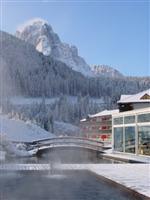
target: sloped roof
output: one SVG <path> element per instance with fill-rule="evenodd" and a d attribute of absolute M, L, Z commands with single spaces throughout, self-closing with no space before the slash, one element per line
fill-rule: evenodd
<path fill-rule="evenodd" d="M 119 110 L 117 109 L 113 110 L 105 110 L 101 112 L 97 113 L 93 115 L 87 115 L 91 118 L 97 117 L 110 115 L 119 113 Z"/>
<path fill-rule="evenodd" d="M 119 101 L 116 103 L 136 103 L 145 102 L 149 102 L 150 104 L 150 99 L 141 99 L 143 96 L 147 94 L 149 97 L 150 95 L 150 87 L 149 89 L 136 94 L 130 95 L 121 95 L 121 97 Z"/>
<path fill-rule="evenodd" d="M 93 118 L 103 116 L 111 115 L 119 113 L 119 109 L 114 109 L 116 110 L 105 110 L 101 112 L 91 115 L 89 113 L 88 117 L 80 120 L 80 122 L 84 122 L 88 120 L 87 119 L 89 116 L 89 118 Z"/>

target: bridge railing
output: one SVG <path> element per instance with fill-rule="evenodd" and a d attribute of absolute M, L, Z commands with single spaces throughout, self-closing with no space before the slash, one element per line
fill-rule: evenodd
<path fill-rule="evenodd" d="M 103 146 L 105 144 L 102 142 L 90 139 L 87 139 L 79 137 L 59 137 L 57 138 L 53 138 L 45 140 L 41 140 L 33 143 L 37 145 L 44 144 L 59 143 L 59 142 L 61 143 L 66 142 L 64 143 L 69 142 L 67 143 L 73 142 L 78 143 L 76 142 L 81 143 L 79 142 L 84 143 L 91 144 L 99 146 Z"/>
<path fill-rule="evenodd" d="M 68 146 L 68 147 L 70 146 L 74 146 L 79 147 L 88 148 L 96 150 L 100 150 L 104 146 L 103 142 L 98 141 L 90 139 L 88 139 L 80 137 L 56 137 L 58 138 L 53 138 L 45 140 L 41 140 L 33 143 L 32 147 L 36 148 L 40 149 L 39 150 L 48 148 Z"/>

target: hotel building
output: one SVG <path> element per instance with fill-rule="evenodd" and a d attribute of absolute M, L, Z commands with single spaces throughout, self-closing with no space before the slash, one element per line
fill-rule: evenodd
<path fill-rule="evenodd" d="M 120 111 L 118 110 L 105 110 L 103 111 L 93 115 L 88 115 L 86 119 L 82 119 L 80 122 L 81 135 L 85 137 L 90 138 L 96 139 L 102 141 L 111 142 L 112 136 L 112 114 L 118 113 Z"/>
<path fill-rule="evenodd" d="M 134 95 L 122 95 L 120 101 L 119 99 L 118 104 L 120 112 L 116 114 L 113 114 L 112 121 L 112 140 L 113 152 L 117 152 L 130 153 L 138 155 L 141 155 L 150 156 L 150 89 Z"/>

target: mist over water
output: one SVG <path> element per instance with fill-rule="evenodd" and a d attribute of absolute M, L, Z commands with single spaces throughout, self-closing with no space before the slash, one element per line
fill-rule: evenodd
<path fill-rule="evenodd" d="M 107 200 L 115 200 L 119 198 L 119 200 L 139 200 L 130 194 L 120 190 L 120 189 L 115 186 L 110 185 L 92 175 L 85 171 L 69 171 L 64 173 L 64 175 L 56 175 L 50 178 L 46 178 L 47 174 L 43 172 L 20 172 L 21 176 L 15 178 L 13 177 L 9 179 L 0 179 L 1 188 L 0 186 L 0 192 L 2 199 L 9 200 L 44 200 L 92 200 L 104 199 Z"/>
<path fill-rule="evenodd" d="M 63 164 L 72 164 L 105 163 L 110 164 L 115 161 L 104 159 L 102 158 L 102 154 L 95 151 L 79 148 L 60 148 L 55 148 L 48 150 L 40 151 L 36 157 L 24 158 L 9 158 L 8 163 L 20 163 L 49 164 L 51 170 L 39 171 L 21 171 L 11 172 L 7 171 L 4 173 L 0 170 L 0 195 L 1 199 L 8 200 L 72 200 L 97 200 L 101 199 L 110 200 L 115 200 L 119 198 L 119 200 L 140 200 L 140 198 L 135 198 L 132 194 L 106 182 L 97 177 L 92 173 L 88 171 L 82 170 L 65 170 L 58 169 L 58 165 Z"/>
<path fill-rule="evenodd" d="M 63 164 L 68 163 L 73 164 L 94 163 L 112 163 L 113 161 L 105 159 L 102 159 L 102 153 L 93 150 L 83 149 L 85 148 L 69 147 L 65 148 L 61 147 L 57 148 L 54 148 L 50 150 L 40 151 L 38 154 L 38 156 L 39 162 L 43 162 L 44 163 L 48 161 L 48 160 L 53 162 L 56 163 L 61 163 Z"/>
<path fill-rule="evenodd" d="M 48 150 L 40 151 L 36 157 L 26 158 L 9 158 L 8 163 L 33 163 L 50 164 L 50 170 L 42 171 L 26 171 L 6 172 L 0 175 L 0 194 L 2 199 L 9 200 L 39 200 L 43 199 L 48 200 L 87 200 L 104 198 L 110 200 L 110 196 L 108 194 L 108 189 L 111 193 L 112 199 L 116 200 L 117 196 L 120 195 L 122 200 L 127 200 L 134 199 L 124 197 L 128 194 L 125 194 L 118 189 L 113 188 L 102 181 L 101 181 L 87 171 L 65 170 L 58 169 L 58 165 L 67 163 L 68 164 L 106 163 L 113 163 L 109 160 L 105 160 L 101 158 L 101 154 L 95 151 L 79 148 L 55 148 Z M 116 196 L 116 192 L 118 193 Z"/>
<path fill-rule="evenodd" d="M 103 158 L 103 154 L 99 152 L 92 150 L 85 149 L 81 148 L 71 147 L 65 148 L 61 147 L 57 148 L 59 147 L 55 148 L 54 148 L 47 150 L 42 150 L 38 152 L 36 156 L 30 157 L 7 157 L 6 161 L 4 162 L 9 163 L 22 163 L 31 164 L 29 163 L 36 164 L 49 164 L 55 166 L 56 166 L 59 164 L 82 164 L 99 163 L 97 164 L 104 163 L 110 164 L 113 163 L 121 163 L 118 161 Z"/>

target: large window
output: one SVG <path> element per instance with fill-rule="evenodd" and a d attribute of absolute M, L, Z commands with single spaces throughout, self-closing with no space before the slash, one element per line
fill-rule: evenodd
<path fill-rule="evenodd" d="M 116 127 L 118 128 L 114 128 L 114 149 L 115 151 L 119 151 L 122 152 L 123 150 L 123 127 Z"/>
<path fill-rule="evenodd" d="M 131 153 L 135 153 L 135 127 L 125 127 L 125 152 Z"/>
<path fill-rule="evenodd" d="M 123 124 L 123 117 L 117 117 L 119 118 L 114 118 L 114 125 L 118 125 Z"/>
<path fill-rule="evenodd" d="M 114 143 L 113 146 L 114 151 L 119 152 L 130 153 L 140 155 L 150 156 L 150 115 L 149 111 L 145 109 L 138 109 L 133 112 L 131 111 L 127 113 L 125 112 L 118 115 L 114 115 L 113 118 L 113 125 L 112 129 L 113 129 L 113 139 Z"/>
<path fill-rule="evenodd" d="M 124 123 L 127 124 L 135 123 L 135 116 L 125 116 L 124 119 Z"/>
<path fill-rule="evenodd" d="M 150 122 L 150 113 L 146 114 L 142 114 L 138 115 L 138 122 Z"/>
<path fill-rule="evenodd" d="M 138 150 L 139 148 L 139 154 L 146 155 L 150 155 L 150 126 L 139 126 L 138 129 L 138 138 L 139 136 L 138 140 L 139 142 L 138 146 L 139 144 Z"/>

